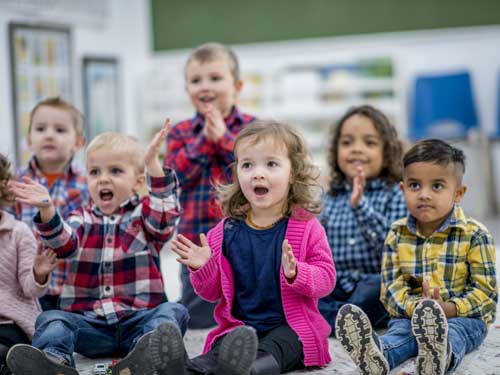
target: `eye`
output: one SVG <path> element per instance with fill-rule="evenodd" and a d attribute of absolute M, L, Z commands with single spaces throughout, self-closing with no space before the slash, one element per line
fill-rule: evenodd
<path fill-rule="evenodd" d="M 200 78 L 198 77 L 194 77 L 196 78 L 192 78 L 190 81 L 191 84 L 196 84 L 200 82 Z"/>
<path fill-rule="evenodd" d="M 118 175 L 122 173 L 124 171 L 120 168 L 114 167 L 111 170 L 111 174 L 114 175 Z"/>
<path fill-rule="evenodd" d="M 241 169 L 249 169 L 251 167 L 251 163 L 249 162 L 243 162 L 241 165 Z"/>
<path fill-rule="evenodd" d="M 90 176 L 94 176 L 94 177 L 99 175 L 99 170 L 94 168 L 95 169 L 91 169 L 88 171 L 88 175 Z"/>
<path fill-rule="evenodd" d="M 56 132 L 62 134 L 67 132 L 67 129 L 63 127 L 57 127 L 56 130 Z"/>
<path fill-rule="evenodd" d="M 420 188 L 420 184 L 416 182 L 410 182 L 408 185 L 411 190 L 418 190 Z"/>
<path fill-rule="evenodd" d="M 267 163 L 268 167 L 269 167 L 273 168 L 278 166 L 278 163 L 275 161 L 270 161 Z"/>
<path fill-rule="evenodd" d="M 212 77 L 211 75 L 211 80 L 215 82 L 220 81 L 224 78 L 223 77 L 219 75 L 213 75 Z"/>
<path fill-rule="evenodd" d="M 444 189 L 444 185 L 441 183 L 435 183 L 432 185 L 432 189 L 435 190 L 440 190 Z"/>
<path fill-rule="evenodd" d="M 43 125 L 36 125 L 34 128 L 35 131 L 37 132 L 41 132 L 45 131 L 45 128 L 47 128 Z"/>
<path fill-rule="evenodd" d="M 378 142 L 373 140 L 370 140 L 366 141 L 366 143 L 367 145 L 372 147 L 377 146 L 378 146 Z"/>
<path fill-rule="evenodd" d="M 340 140 L 339 144 L 343 146 L 348 146 L 352 143 L 351 140 L 347 139 L 344 139 Z"/>

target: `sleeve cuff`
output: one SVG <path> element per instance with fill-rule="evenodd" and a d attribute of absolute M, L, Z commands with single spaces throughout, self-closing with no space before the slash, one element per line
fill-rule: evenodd
<path fill-rule="evenodd" d="M 41 221 L 41 219 L 40 212 L 37 213 L 33 220 L 38 230 L 42 236 L 43 237 L 51 235 L 55 230 L 61 226 L 62 226 L 62 221 L 61 217 L 57 211 L 56 210 L 56 214 L 49 221 L 45 223 Z"/>

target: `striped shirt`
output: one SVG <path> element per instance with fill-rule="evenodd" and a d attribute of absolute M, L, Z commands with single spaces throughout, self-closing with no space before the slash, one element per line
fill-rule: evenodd
<path fill-rule="evenodd" d="M 45 244 L 53 248 L 59 257 L 68 258 L 69 270 L 60 298 L 60 309 L 72 312 L 82 312 L 88 316 L 102 318 L 112 325 L 134 311 L 153 308 L 166 301 L 160 267 L 160 249 L 169 240 L 175 229 L 181 212 L 176 194 L 178 184 L 174 170 L 165 168 L 165 177 L 148 177 L 148 186 L 150 195 L 141 199 L 136 195 L 124 202 L 116 213 L 108 216 L 103 214 L 97 206 L 82 207 L 71 214 L 67 221 L 63 221 L 58 212 L 48 223 L 41 223 L 39 214 L 35 219 L 35 223 Z"/>
<path fill-rule="evenodd" d="M 346 182 L 335 186 L 335 195 L 326 194 L 323 201 L 324 208 L 320 219 L 325 229 L 333 256 L 337 272 L 337 283 L 347 294 L 355 288 L 361 274 L 380 274 L 384 242 L 392 222 L 407 215 L 406 204 L 398 184 L 388 184 L 385 180 L 379 179 L 367 181 L 360 203 L 356 208 L 352 208 L 350 202 L 352 187 Z"/>
<path fill-rule="evenodd" d="M 17 180 L 22 181 L 22 177 L 28 177 L 41 184 L 47 188 L 56 208 L 65 220 L 72 211 L 88 203 L 89 195 L 86 179 L 83 174 L 69 163 L 61 178 L 56 179 L 49 189 L 47 179 L 38 166 L 36 159 L 34 155 L 29 162 L 27 167 L 19 171 L 16 177 Z M 36 207 L 20 202 L 16 202 L 14 206 L 9 210 L 17 219 L 22 221 L 28 225 L 34 232 L 36 230 L 33 220 L 38 211 Z M 51 275 L 49 286 L 46 294 L 51 295 L 60 295 L 67 270 L 67 265 L 64 260 L 60 260 Z"/>
<path fill-rule="evenodd" d="M 235 139 L 240 130 L 256 118 L 252 116 L 240 113 L 235 106 L 231 113 L 225 120 L 227 130 L 221 139 L 216 143 L 211 142 L 204 136 L 203 131 L 205 120 L 199 113 L 192 119 L 178 123 L 172 128 L 167 138 L 168 151 L 165 160 L 165 165 L 175 169 L 182 189 L 180 200 L 183 211 L 178 231 L 194 242 L 199 243 L 199 233 L 206 233 L 222 219 L 222 213 L 219 205 L 215 198 L 213 186 L 215 182 L 227 183 L 231 181 L 231 165 L 234 161 L 233 148 Z"/>
<path fill-rule="evenodd" d="M 414 309 L 422 297 L 422 282 L 428 279 L 431 291 L 436 287 L 440 287 L 440 295 L 443 300 L 455 303 L 458 317 L 479 319 L 490 325 L 495 319 L 498 290 L 495 267 L 495 251 L 492 238 L 486 228 L 476 220 L 466 217 L 460 206 L 456 205 L 441 227 L 427 238 L 421 236 L 416 227 L 416 219 L 412 216 L 399 220 L 393 224 L 386 240 L 382 269 L 382 277 L 381 300 L 392 317 L 411 318 Z"/>

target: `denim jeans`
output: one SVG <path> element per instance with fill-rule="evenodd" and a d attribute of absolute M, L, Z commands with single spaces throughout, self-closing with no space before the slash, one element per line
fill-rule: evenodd
<path fill-rule="evenodd" d="M 345 293 L 338 284 L 335 289 L 330 295 L 319 300 L 318 305 L 320 312 L 332 328 L 331 336 L 335 335 L 335 323 L 338 312 L 343 305 L 348 304 L 352 304 L 358 306 L 365 312 L 374 328 L 382 328 L 387 326 L 388 315 L 384 307 L 380 301 L 380 294 L 381 276 L 378 274 L 362 274 L 355 288 L 352 293 Z"/>
<path fill-rule="evenodd" d="M 132 349 L 139 337 L 148 332 L 153 330 L 162 323 L 171 322 L 178 326 L 183 335 L 186 331 L 188 318 L 187 310 L 181 304 L 166 302 L 152 309 L 146 310 L 140 310 L 114 324 L 109 324 L 102 319 L 91 318 L 80 314 L 58 310 L 50 310 L 39 315 L 35 327 L 36 331 L 32 342 L 33 346 L 62 358 L 71 366 L 75 366 L 72 352 L 77 352 L 89 358 L 108 357 L 123 357 Z"/>
<path fill-rule="evenodd" d="M 448 339 L 451 345 L 452 351 L 452 358 L 448 371 L 455 370 L 463 359 L 465 355 L 479 346 L 484 340 L 487 334 L 487 328 L 484 322 L 478 319 L 464 318 L 459 317 L 448 319 Z M 388 361 L 391 369 L 396 367 L 408 359 L 417 356 L 418 352 L 417 342 L 412 332 L 411 325 L 411 319 L 390 319 L 388 331 L 384 335 L 379 337 L 383 347 L 384 355 Z"/>

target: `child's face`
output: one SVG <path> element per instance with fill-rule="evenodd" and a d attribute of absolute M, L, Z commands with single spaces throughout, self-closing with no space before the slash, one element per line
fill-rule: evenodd
<path fill-rule="evenodd" d="M 97 149 L 87 155 L 87 181 L 90 195 L 93 201 L 101 210 L 106 215 L 110 215 L 116 212 L 122 203 L 138 192 L 145 179 L 144 174 L 138 173 L 130 158 L 126 153 L 101 149 Z"/>
<path fill-rule="evenodd" d="M 220 111 L 223 117 L 227 117 L 230 113 L 232 107 L 236 104 L 238 96 L 242 87 L 242 80 L 236 82 L 232 76 L 228 59 L 223 57 L 219 57 L 211 61 L 202 62 L 195 60 L 190 61 L 186 68 L 186 89 L 191 101 L 197 112 L 204 116 L 210 104 Z"/>
<path fill-rule="evenodd" d="M 28 145 L 36 157 L 39 164 L 42 170 L 57 170 L 62 172 L 73 156 L 83 145 L 83 138 L 77 134 L 71 115 L 68 111 L 50 106 L 41 106 L 36 111 L 33 117 L 30 132 L 28 136 Z"/>
<path fill-rule="evenodd" d="M 274 214 L 279 215 L 283 213 L 283 209 L 286 207 L 289 189 L 292 181 L 291 174 L 291 164 L 286 147 L 282 144 L 271 139 L 264 139 L 253 145 L 254 139 L 249 138 L 242 141 L 238 146 L 236 151 L 237 157 L 237 175 L 240 186 L 244 195 L 250 204 L 253 212 L 256 213 L 264 211 L 270 215 Z"/>
<path fill-rule="evenodd" d="M 337 159 L 339 167 L 346 177 L 347 181 L 351 183 L 358 172 L 360 166 L 364 171 L 366 179 L 370 179 L 379 176 L 384 164 L 383 155 L 383 149 L 384 143 L 374 125 L 372 121 L 367 117 L 356 114 L 348 118 L 342 125 L 338 142 L 338 152 Z"/>
<path fill-rule="evenodd" d="M 431 234 L 440 227 L 453 208 L 454 204 L 460 202 L 466 190 L 465 186 L 461 184 L 460 179 L 456 176 L 454 164 L 442 165 L 429 162 L 417 162 L 407 166 L 404 171 L 404 178 L 400 185 L 403 192 L 408 209 L 412 216 L 416 218 L 419 230 L 426 236 Z"/>

